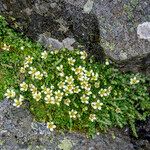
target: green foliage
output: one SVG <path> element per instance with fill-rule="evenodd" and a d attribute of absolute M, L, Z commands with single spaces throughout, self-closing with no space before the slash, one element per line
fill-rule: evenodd
<path fill-rule="evenodd" d="M 39 45 L 30 41 L 29 39 L 23 38 L 8 27 L 4 19 L 1 16 L 0 21 L 0 29 L 2 34 L 0 36 L 1 44 L 0 59 L 1 66 L 0 75 L 4 73 L 1 80 L 0 89 L 5 89 L 0 92 L 0 94 L 4 94 L 4 90 L 6 91 L 5 96 L 13 100 L 14 101 L 13 105 L 17 107 L 24 107 L 27 100 L 30 104 L 29 109 L 38 121 L 44 121 L 52 132 L 55 129 L 66 129 L 75 131 L 88 132 L 89 135 L 93 135 L 99 131 L 104 131 L 112 127 L 123 127 L 128 124 L 136 137 L 135 120 L 145 120 L 149 114 L 150 104 L 150 100 L 148 90 L 149 78 L 141 74 L 126 73 L 122 73 L 106 60 L 106 64 L 101 64 L 100 62 L 96 62 L 93 57 L 87 58 L 86 52 L 77 50 L 71 51 L 64 49 L 57 51 L 43 51 L 43 48 Z M 9 88 L 7 92 L 5 88 Z"/>

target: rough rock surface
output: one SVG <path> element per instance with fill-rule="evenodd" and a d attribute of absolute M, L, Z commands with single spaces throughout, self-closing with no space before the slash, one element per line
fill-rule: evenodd
<path fill-rule="evenodd" d="M 44 123 L 40 123 L 34 122 L 32 116 L 29 111 L 26 110 L 28 109 L 21 108 L 17 108 L 13 106 L 10 100 L 5 99 L 3 102 L 0 102 L 0 149 L 3 150 L 39 150 L 37 149 L 44 150 L 55 150 L 59 149 L 68 150 L 80 150 L 78 149 L 85 150 L 133 150 L 133 146 L 130 142 L 130 139 L 126 136 L 122 134 L 118 131 L 115 134 L 115 139 L 113 139 L 111 134 L 102 134 L 98 135 L 93 139 L 89 139 L 84 136 L 84 135 L 76 133 L 61 133 L 55 132 L 53 133 L 49 131 Z"/>
<path fill-rule="evenodd" d="M 41 34 L 48 35 L 48 38 L 53 38 L 57 39 L 61 41 L 67 38 L 75 38 L 79 42 L 85 45 L 91 51 L 92 49 L 99 59 L 103 56 L 102 47 L 106 55 L 112 59 L 119 63 L 126 62 L 134 68 L 135 64 L 138 63 L 135 68 L 136 71 L 140 71 L 139 66 L 141 67 L 141 61 L 149 65 L 150 60 L 145 59 L 150 52 L 150 43 L 149 39 L 150 35 L 149 26 L 150 18 L 150 10 L 149 8 L 150 4 L 150 0 L 104 0 L 47 0 L 15 0 L 11 1 L 7 0 L 0 0 L 0 14 L 6 16 L 11 26 L 23 32 L 34 39 L 38 40 Z M 132 59 L 136 61 L 136 63 L 133 63 Z M 148 72 L 147 69 L 143 68 Z"/>

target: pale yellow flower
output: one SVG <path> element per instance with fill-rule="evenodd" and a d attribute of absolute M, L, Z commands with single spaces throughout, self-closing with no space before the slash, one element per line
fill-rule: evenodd
<path fill-rule="evenodd" d="M 34 57 L 28 56 L 25 58 L 25 62 L 29 64 L 32 64 L 33 58 Z"/>
<path fill-rule="evenodd" d="M 25 73 L 26 69 L 25 71 L 25 67 L 21 67 L 20 69 L 20 73 Z"/>
<path fill-rule="evenodd" d="M 29 65 L 26 61 L 24 64 L 24 68 L 28 68 L 29 66 Z"/>
<path fill-rule="evenodd" d="M 100 86 L 100 82 L 95 82 L 94 86 L 96 87 L 94 88 L 99 88 Z"/>
<path fill-rule="evenodd" d="M 10 45 L 6 45 L 5 42 L 2 48 L 4 50 L 9 51 L 10 49 Z"/>
<path fill-rule="evenodd" d="M 91 81 L 92 80 L 93 81 L 97 81 L 99 76 L 98 73 L 92 73 Z"/>
<path fill-rule="evenodd" d="M 22 47 L 20 47 L 21 50 L 25 50 L 24 49 L 23 45 Z"/>
<path fill-rule="evenodd" d="M 91 85 L 87 82 L 81 82 L 81 88 L 87 90 L 85 91 L 90 91 L 91 89 Z"/>
<path fill-rule="evenodd" d="M 69 83 L 67 84 L 71 84 L 75 81 L 74 80 L 73 76 L 66 76 L 65 82 Z"/>
<path fill-rule="evenodd" d="M 41 53 L 41 57 L 42 59 L 46 59 L 48 55 L 47 51 L 45 51 Z"/>
<path fill-rule="evenodd" d="M 75 86 L 73 90 L 74 90 L 74 93 L 78 93 L 82 90 L 78 87 L 80 86 Z"/>
<path fill-rule="evenodd" d="M 49 131 L 54 131 L 55 127 L 56 129 L 56 124 L 55 126 L 54 122 L 47 122 L 47 128 L 51 130 Z"/>
<path fill-rule="evenodd" d="M 64 77 L 65 74 L 63 73 L 65 72 L 61 72 L 58 74 L 60 77 Z"/>
<path fill-rule="evenodd" d="M 80 74 L 84 73 L 85 69 L 84 67 L 80 66 L 76 68 L 75 68 L 74 72 L 75 70 L 75 74 Z"/>
<path fill-rule="evenodd" d="M 101 103 L 98 99 L 96 102 L 92 102 L 91 105 L 94 109 L 96 109 L 101 110 L 103 103 Z"/>
<path fill-rule="evenodd" d="M 97 119 L 95 114 L 91 114 L 90 113 L 89 120 L 93 122 Z"/>
<path fill-rule="evenodd" d="M 106 89 L 101 89 L 99 92 L 99 93 L 101 97 L 105 97 L 109 95 L 108 90 Z"/>
<path fill-rule="evenodd" d="M 48 75 L 46 71 L 43 71 L 43 75 L 46 77 L 48 77 Z"/>
<path fill-rule="evenodd" d="M 22 105 L 22 100 L 23 102 L 24 98 L 21 94 L 19 98 L 20 99 L 14 99 L 13 107 L 14 106 L 18 108 Z"/>
<path fill-rule="evenodd" d="M 64 104 L 68 106 L 69 106 L 69 105 L 71 101 L 68 97 L 67 99 L 64 100 Z"/>
<path fill-rule="evenodd" d="M 38 72 L 35 72 L 35 79 L 42 80 L 43 76 L 42 72 L 41 74 L 40 71 L 36 71 Z"/>
<path fill-rule="evenodd" d="M 77 111 L 72 109 L 73 110 L 69 111 L 69 114 L 70 118 L 76 119 L 77 115 Z"/>
<path fill-rule="evenodd" d="M 130 79 L 130 83 L 131 85 L 139 83 L 139 80 L 135 77 Z"/>
<path fill-rule="evenodd" d="M 82 103 L 89 104 L 89 97 L 84 94 L 84 96 L 83 94 L 80 98 Z"/>
<path fill-rule="evenodd" d="M 86 59 L 87 55 L 86 51 L 81 51 L 80 54 L 81 55 L 81 59 Z"/>
<path fill-rule="evenodd" d="M 52 95 L 52 91 L 53 92 L 50 88 L 44 87 L 42 91 L 44 94 L 48 95 Z"/>
<path fill-rule="evenodd" d="M 72 94 L 74 90 L 74 85 L 73 84 L 69 84 L 64 87 L 64 92 L 65 90 L 66 94 Z"/>
<path fill-rule="evenodd" d="M 55 104 L 55 100 L 53 96 L 49 95 L 45 95 L 47 96 L 43 99 L 45 99 L 45 103 L 50 104 Z"/>
<path fill-rule="evenodd" d="M 93 70 L 87 71 L 86 69 L 85 73 L 87 77 L 89 77 L 93 74 L 94 74 Z"/>
<path fill-rule="evenodd" d="M 64 93 L 59 90 L 54 92 L 55 93 L 55 97 L 59 99 L 60 98 L 61 99 L 63 97 Z"/>
<path fill-rule="evenodd" d="M 57 104 L 59 106 L 62 99 L 62 97 L 56 97 L 55 95 L 55 104 Z"/>
<path fill-rule="evenodd" d="M 68 63 L 73 66 L 76 60 L 71 57 L 72 58 L 68 58 Z"/>
<path fill-rule="evenodd" d="M 12 98 L 14 98 L 16 96 L 16 92 L 15 94 L 14 90 L 11 89 L 7 89 L 6 93 L 4 95 L 7 99 Z"/>
<path fill-rule="evenodd" d="M 30 90 L 32 93 L 36 93 L 37 92 L 37 88 L 32 84 L 29 85 Z"/>
<path fill-rule="evenodd" d="M 36 68 L 30 67 L 30 71 L 28 72 L 31 76 L 32 74 L 32 77 L 36 75 L 35 74 L 37 70 Z"/>
<path fill-rule="evenodd" d="M 121 113 L 121 112 L 120 108 L 116 108 L 115 112 L 116 110 L 116 113 Z"/>
<path fill-rule="evenodd" d="M 56 67 L 58 71 L 63 71 L 63 65 L 58 66 Z"/>
<path fill-rule="evenodd" d="M 106 59 L 105 65 L 109 65 L 109 61 L 110 60 Z"/>
<path fill-rule="evenodd" d="M 62 82 L 62 81 L 57 84 L 57 85 L 60 89 L 64 89 L 65 85 L 65 82 Z"/>
<path fill-rule="evenodd" d="M 90 95 L 93 93 L 90 91 L 85 91 L 85 94 L 89 96 Z"/>
<path fill-rule="evenodd" d="M 20 84 L 20 90 L 23 91 L 27 91 L 28 87 L 28 86 L 29 85 L 24 82 Z"/>
<path fill-rule="evenodd" d="M 37 93 L 33 93 L 33 98 L 37 101 L 39 101 L 40 100 L 42 96 L 41 97 L 41 92 L 35 92 Z"/>

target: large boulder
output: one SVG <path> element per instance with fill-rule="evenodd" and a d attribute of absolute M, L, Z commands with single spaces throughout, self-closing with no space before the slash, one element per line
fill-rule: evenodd
<path fill-rule="evenodd" d="M 16 28 L 20 31 L 22 31 L 28 36 L 38 41 L 42 34 L 43 36 L 49 38 L 55 38 L 61 42 L 67 38 L 75 38 L 80 44 L 84 44 L 90 51 L 95 54 L 98 59 L 100 59 L 105 55 L 123 66 L 125 66 L 125 70 L 132 70 L 133 67 L 135 71 L 146 70 L 149 74 L 150 70 L 149 66 L 150 64 L 150 59 L 148 56 L 150 53 L 150 24 L 149 11 L 150 1 L 148 0 L 140 1 L 142 0 L 107 0 L 103 1 L 97 0 L 36 0 L 15 0 L 11 1 L 7 0 L 0 0 L 0 14 L 4 15 L 7 19 L 12 27 Z M 102 48 L 104 50 L 104 54 L 103 54 Z"/>
<path fill-rule="evenodd" d="M 0 149 L 3 150 L 56 150 L 54 149 L 60 150 L 58 149 L 67 150 L 101 150 L 134 150 L 132 143 L 130 143 L 130 138 L 118 130 L 111 131 L 107 134 L 101 134 L 94 137 L 94 139 L 88 139 L 85 135 L 77 133 L 73 133 L 65 132 L 66 133 L 58 132 L 51 132 L 47 129 L 45 124 L 43 123 L 34 122 L 31 113 L 24 108 L 17 108 L 12 105 L 12 101 L 6 99 L 2 102 L 0 102 Z"/>

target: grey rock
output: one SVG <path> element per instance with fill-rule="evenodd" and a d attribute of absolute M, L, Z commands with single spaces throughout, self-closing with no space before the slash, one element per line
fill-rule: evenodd
<path fill-rule="evenodd" d="M 104 56 L 108 57 L 112 60 L 119 64 L 124 62 L 128 65 L 133 62 L 129 60 L 135 60 L 138 66 L 132 65 L 132 68 L 139 68 L 134 70 L 139 70 L 142 66 L 141 61 L 138 62 L 139 58 L 144 61 L 150 53 L 149 30 L 149 25 L 150 19 L 149 15 L 150 11 L 149 12 L 150 0 L 144 0 L 144 2 L 139 0 L 100 0 L 51 0 L 47 1 L 43 0 L 34 0 L 36 1 L 28 0 L 18 0 L 11 2 L 3 0 L 0 3 L 0 14 L 4 15 L 10 23 L 11 27 L 15 27 L 10 18 L 10 16 L 16 18 L 15 23 L 19 24 L 17 30 L 25 33 L 33 39 L 38 40 L 40 35 L 44 33 L 50 33 L 49 37 L 51 42 L 57 47 L 59 48 L 62 46 L 62 42 L 65 38 L 69 37 L 73 38 L 78 42 L 86 47 L 91 53 L 95 54 L 97 59 L 102 60 Z M 145 70 L 147 73 L 147 67 L 145 67 L 141 70 Z"/>
<path fill-rule="evenodd" d="M 56 49 L 60 49 L 64 47 L 63 46 L 62 42 L 59 41 L 59 40 L 52 38 L 44 36 L 46 35 L 41 34 L 40 36 L 39 34 L 39 40 L 38 41 L 46 47 L 52 46 L 52 47 Z"/>
<path fill-rule="evenodd" d="M 32 116 L 29 111 L 23 108 L 17 108 L 12 105 L 12 101 L 10 100 L 5 99 L 5 100 L 0 102 L 0 116 L 1 120 L 0 133 L 0 149 L 3 150 L 55 150 L 59 150 L 60 148 L 64 150 L 100 150 L 134 150 L 129 138 L 121 133 L 119 130 L 111 131 L 109 133 L 96 136 L 92 139 L 88 139 L 85 135 L 77 133 L 72 133 L 66 132 L 62 133 L 58 132 L 51 132 L 46 128 L 46 124 L 45 123 L 33 122 L 33 120 Z M 115 132 L 116 139 L 112 139 L 112 137 L 111 132 Z M 10 126 L 12 127 L 10 130 Z"/>
<path fill-rule="evenodd" d="M 47 47 L 47 48 L 52 46 L 52 49 L 59 49 L 59 50 L 63 48 L 67 48 L 69 50 L 73 50 L 74 48 L 72 45 L 76 42 L 74 38 L 66 38 L 61 42 L 58 40 L 50 37 L 43 34 L 39 35 L 38 43 L 39 42 L 46 47 Z"/>
<path fill-rule="evenodd" d="M 137 29 L 137 33 L 140 39 L 148 39 L 146 40 L 150 41 L 150 22 L 145 22 L 143 23 L 138 25 Z"/>
<path fill-rule="evenodd" d="M 68 50 L 73 50 L 74 48 L 72 45 L 76 42 L 74 38 L 67 38 L 62 41 L 62 42 L 65 48 L 70 49 Z"/>

